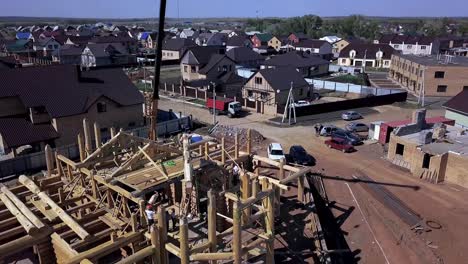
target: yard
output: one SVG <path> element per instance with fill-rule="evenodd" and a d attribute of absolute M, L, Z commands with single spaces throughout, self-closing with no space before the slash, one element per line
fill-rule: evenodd
<path fill-rule="evenodd" d="M 349 83 L 353 84 L 366 86 L 370 86 L 368 82 L 367 77 L 365 74 L 352 75 L 348 74 L 349 75 L 343 75 L 335 77 L 326 80 L 329 81 L 343 83 Z"/>

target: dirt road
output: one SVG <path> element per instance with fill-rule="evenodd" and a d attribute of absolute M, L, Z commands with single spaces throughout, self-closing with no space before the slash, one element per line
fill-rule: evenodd
<path fill-rule="evenodd" d="M 326 148 L 323 143 L 324 138 L 313 137 L 313 121 L 286 128 L 275 127 L 265 123 L 264 116 L 253 113 L 242 118 L 230 119 L 224 116 L 218 116 L 217 120 L 222 124 L 256 129 L 265 136 L 282 144 L 286 151 L 291 145 L 300 144 L 318 161 L 314 169 L 324 174 L 327 193 L 337 220 L 340 225 L 349 246 L 355 256 L 355 260 L 361 263 L 443 263 L 462 263 L 468 256 L 468 245 L 464 241 L 468 234 L 468 190 L 448 184 L 433 185 L 413 177 L 408 172 L 396 167 L 383 159 L 383 148 L 377 144 L 368 144 L 358 147 L 358 152 L 346 154 Z M 419 235 L 385 204 L 380 201 L 369 191 L 368 182 L 356 180 L 360 173 L 365 175 L 396 197 L 405 205 L 421 217 L 424 225 L 428 223 L 432 228 L 427 228 Z M 364 118 L 364 122 L 405 119 L 411 116 L 411 109 L 403 109 L 392 106 L 374 107 Z M 204 122 L 210 123 L 212 118 L 206 109 L 162 99 L 159 105 L 161 109 L 185 112 Z M 439 110 L 429 110 L 428 117 L 444 114 Z M 336 125 L 343 126 L 345 121 L 333 121 Z"/>

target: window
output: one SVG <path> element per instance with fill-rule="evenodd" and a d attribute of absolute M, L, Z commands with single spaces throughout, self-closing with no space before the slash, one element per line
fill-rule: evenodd
<path fill-rule="evenodd" d="M 302 96 L 303 95 L 303 91 L 302 87 L 299 91 L 299 96 Z"/>
<path fill-rule="evenodd" d="M 389 61 L 384 61 L 384 65 L 387 66 L 389 65 Z"/>
<path fill-rule="evenodd" d="M 255 84 L 262 84 L 262 78 L 260 77 L 255 77 Z"/>
<path fill-rule="evenodd" d="M 394 48 L 397 49 L 399 48 L 399 45 L 394 45 Z"/>
<path fill-rule="evenodd" d="M 441 71 L 436 71 L 434 77 L 435 78 L 444 78 L 445 74 L 445 72 Z"/>
<path fill-rule="evenodd" d="M 248 97 L 253 97 L 253 91 L 250 91 L 249 89 L 248 93 Z"/>
<path fill-rule="evenodd" d="M 424 76 L 423 75 L 423 70 L 420 70 L 420 77 Z"/>
<path fill-rule="evenodd" d="M 430 165 L 430 163 L 432 155 L 428 154 L 429 153 L 424 153 L 422 168 L 429 169 Z"/>
<path fill-rule="evenodd" d="M 130 122 L 128 125 L 128 127 L 134 127 L 135 126 L 135 122 Z"/>
<path fill-rule="evenodd" d="M 426 48 L 427 47 L 422 45 L 421 48 L 421 50 L 425 50 Z"/>
<path fill-rule="evenodd" d="M 346 59 L 343 59 L 341 60 L 344 65 L 346 63 Z"/>
<path fill-rule="evenodd" d="M 405 149 L 404 145 L 403 145 L 399 143 L 397 143 L 396 150 L 395 154 L 398 155 L 403 155 L 404 153 L 404 147 Z"/>
<path fill-rule="evenodd" d="M 191 66 L 191 71 L 192 73 L 196 73 L 197 71 L 196 70 L 196 66 Z"/>
<path fill-rule="evenodd" d="M 447 85 L 438 85 L 437 88 L 437 92 L 441 93 L 445 93 L 447 89 Z"/>
<path fill-rule="evenodd" d="M 106 103 L 102 102 L 98 102 L 97 105 L 97 109 L 98 113 L 100 113 L 107 112 Z"/>
<path fill-rule="evenodd" d="M 223 65 L 222 68 L 223 72 L 227 72 L 228 70 L 228 66 L 227 65 Z"/>
<path fill-rule="evenodd" d="M 407 49 L 412 49 L 412 45 L 407 45 Z"/>
<path fill-rule="evenodd" d="M 184 72 L 188 72 L 188 66 L 184 66 Z"/>

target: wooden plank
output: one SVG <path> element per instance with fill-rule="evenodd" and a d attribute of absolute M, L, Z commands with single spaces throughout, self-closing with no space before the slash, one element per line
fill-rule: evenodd
<path fill-rule="evenodd" d="M 0 193 L 0 198 L 10 211 L 17 219 L 18 221 L 27 233 L 31 235 L 36 233 L 40 230 L 25 216 L 24 216 L 11 200 L 4 193 Z"/>
<path fill-rule="evenodd" d="M 201 253 L 193 254 L 190 256 L 190 260 L 193 261 L 208 261 L 212 260 L 216 261 L 227 260 L 232 260 L 233 258 L 233 252 L 220 252 L 218 253 Z"/>
<path fill-rule="evenodd" d="M 92 236 L 85 230 L 69 215 L 50 198 L 46 193 L 42 192 L 36 184 L 31 180 L 22 174 L 19 178 L 19 182 L 26 186 L 31 191 L 36 194 L 39 198 L 52 208 L 59 218 L 65 223 L 74 231 L 76 232 L 81 239 L 85 239 Z"/>
<path fill-rule="evenodd" d="M 179 258 L 181 258 L 180 248 L 179 248 L 173 244 L 171 243 L 167 243 L 165 246 L 166 250 L 172 254 L 178 257 Z"/>
<path fill-rule="evenodd" d="M 33 224 L 39 229 L 42 229 L 46 227 L 42 221 L 19 199 L 7 188 L 4 185 L 0 184 L 0 189 L 16 206 L 25 217 Z"/>

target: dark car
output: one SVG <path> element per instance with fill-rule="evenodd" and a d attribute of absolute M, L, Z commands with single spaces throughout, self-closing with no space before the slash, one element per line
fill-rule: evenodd
<path fill-rule="evenodd" d="M 352 133 L 348 131 L 343 130 L 340 130 L 333 132 L 331 136 L 336 139 L 337 138 L 342 139 L 347 141 L 354 146 L 362 144 L 362 140 L 359 137 Z"/>
<path fill-rule="evenodd" d="M 307 152 L 302 146 L 296 145 L 291 147 L 289 151 L 289 156 L 290 162 L 297 164 L 304 165 L 314 165 L 314 160 Z"/>
<path fill-rule="evenodd" d="M 333 138 L 329 140 L 324 141 L 326 142 L 324 143 L 330 148 L 336 149 L 341 151 L 344 152 L 350 152 L 354 151 L 354 147 L 347 141 L 343 139 L 339 138 Z"/>

